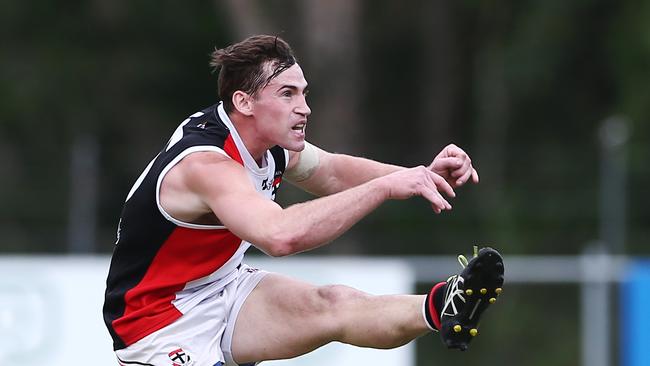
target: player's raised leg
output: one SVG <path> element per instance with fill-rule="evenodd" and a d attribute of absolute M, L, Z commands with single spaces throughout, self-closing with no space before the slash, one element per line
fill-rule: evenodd
<path fill-rule="evenodd" d="M 431 330 L 438 330 L 446 347 L 466 350 L 471 340 L 478 334 L 478 325 L 482 314 L 490 305 L 495 303 L 503 284 L 504 267 L 502 258 L 496 250 L 489 248 L 476 249 L 474 257 L 468 260 L 463 256 L 458 256 L 464 268 L 461 273 L 450 277 L 447 281 L 434 285 L 428 295 L 390 295 L 374 296 L 343 285 L 317 286 L 276 274 L 268 274 L 250 294 L 244 303 L 234 326 L 231 348 L 233 359 L 239 364 L 265 360 L 292 358 L 309 352 L 332 341 L 337 341 L 362 347 L 381 348 L 392 348 L 400 346 Z"/>
<path fill-rule="evenodd" d="M 277 274 L 268 274 L 248 297 L 241 309 L 234 330 L 232 345 L 232 352 L 234 360 L 239 363 L 295 357 L 309 352 L 332 341 L 338 341 L 363 347 L 382 348 L 392 348 L 405 344 L 428 331 L 422 312 L 425 295 L 396 295 L 374 296 L 342 285 L 315 286 Z"/>

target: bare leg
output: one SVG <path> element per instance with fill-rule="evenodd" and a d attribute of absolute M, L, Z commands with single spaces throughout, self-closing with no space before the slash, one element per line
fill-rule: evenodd
<path fill-rule="evenodd" d="M 337 285 L 317 287 L 300 281 L 276 274 L 269 274 L 261 281 L 242 306 L 234 330 L 232 346 L 233 358 L 239 363 L 278 359 L 292 358 L 309 352 L 332 341 L 336 341 L 364 347 L 381 348 L 393 348 L 405 344 L 428 331 L 423 318 L 422 311 L 424 296 L 412 295 L 400 295 L 372 296 L 346 286 Z"/>

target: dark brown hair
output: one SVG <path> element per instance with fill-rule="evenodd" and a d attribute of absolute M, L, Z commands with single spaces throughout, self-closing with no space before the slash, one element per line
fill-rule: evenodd
<path fill-rule="evenodd" d="M 288 43 L 277 36 L 261 35 L 256 35 L 222 49 L 215 49 L 211 55 L 210 65 L 215 71 L 219 70 L 218 83 L 218 90 L 219 96 L 223 102 L 225 110 L 230 113 L 233 109 L 232 96 L 235 91 L 239 90 L 253 96 L 262 89 L 274 78 L 297 62 L 292 50 Z"/>

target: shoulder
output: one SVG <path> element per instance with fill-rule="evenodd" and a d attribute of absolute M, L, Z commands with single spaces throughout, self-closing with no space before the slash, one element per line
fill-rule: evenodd
<path fill-rule="evenodd" d="M 198 151 L 190 154 L 183 158 L 174 168 L 181 171 L 190 176 L 201 176 L 205 174 L 213 174 L 215 169 L 224 170 L 228 170 L 232 169 L 243 170 L 243 167 L 237 162 L 227 155 L 216 151 Z"/>
<path fill-rule="evenodd" d="M 224 181 L 232 181 L 236 176 L 245 175 L 243 167 L 227 155 L 214 151 L 198 151 L 187 155 L 171 168 L 164 180 L 174 182 L 179 186 L 192 190 L 205 188 L 207 186 L 212 186 Z"/>
<path fill-rule="evenodd" d="M 194 194 L 203 201 L 208 197 L 235 190 L 251 186 L 250 179 L 243 166 L 229 157 L 216 152 L 203 151 L 193 153 L 185 157 L 169 171 L 162 184 L 173 188 L 178 191 Z"/>

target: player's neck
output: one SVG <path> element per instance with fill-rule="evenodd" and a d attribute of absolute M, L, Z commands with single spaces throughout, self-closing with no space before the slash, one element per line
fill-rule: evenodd
<path fill-rule="evenodd" d="M 262 164 L 263 158 L 266 153 L 272 146 L 270 146 L 260 139 L 254 121 L 238 114 L 229 115 L 229 116 L 241 139 L 245 147 L 255 161 L 260 167 Z"/>

